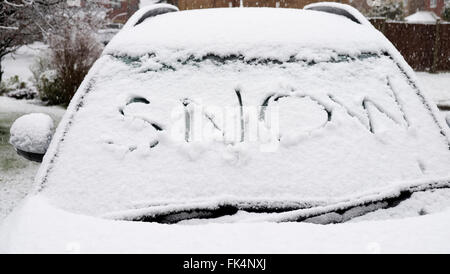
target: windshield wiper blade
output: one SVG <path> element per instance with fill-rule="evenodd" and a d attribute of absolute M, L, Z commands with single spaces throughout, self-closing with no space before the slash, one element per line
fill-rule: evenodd
<path fill-rule="evenodd" d="M 257 222 L 311 222 L 320 224 L 341 223 L 363 215 L 378 209 L 394 207 L 403 201 L 411 197 L 412 193 L 436 189 L 450 188 L 450 176 L 432 179 L 428 178 L 399 184 L 393 188 L 381 189 L 377 191 L 328 203 L 321 201 L 298 202 L 257 200 L 227 200 L 207 201 L 190 203 L 149 205 L 143 207 L 113 212 L 103 215 L 104 218 L 118 220 L 172 224 L 191 219 L 212 219 L 234 215 L 240 211 L 250 213 L 266 213 L 259 216 L 255 215 L 244 221 Z"/>
<path fill-rule="evenodd" d="M 120 211 L 112 212 L 103 215 L 102 217 L 109 219 L 130 221 L 143 222 L 152 222 L 173 224 L 181 221 L 193 219 L 211 219 L 234 215 L 239 211 L 250 213 L 279 213 L 302 209 L 312 208 L 321 205 L 326 205 L 322 202 L 299 202 L 285 201 L 281 202 L 277 201 L 246 201 L 248 200 L 241 201 L 231 200 L 229 201 L 209 201 L 175 204 L 148 204 L 141 205 L 137 208 Z"/>
<path fill-rule="evenodd" d="M 210 219 L 217 218 L 229 215 L 233 215 L 240 211 L 238 207 L 231 205 L 221 205 L 216 208 L 208 209 L 191 209 L 182 211 L 162 213 L 157 215 L 143 215 L 132 219 L 131 221 L 148 222 L 154 222 L 168 224 L 178 223 L 178 222 L 191 219 Z"/>

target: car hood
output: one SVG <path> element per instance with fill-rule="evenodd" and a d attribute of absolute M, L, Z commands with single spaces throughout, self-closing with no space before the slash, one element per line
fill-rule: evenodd
<path fill-rule="evenodd" d="M 30 196 L 0 225 L 0 253 L 112 253 L 283 253 L 321 253 L 326 252 L 361 253 L 380 252 L 384 253 L 401 252 L 450 252 L 450 238 L 448 234 L 450 227 L 450 210 L 435 214 L 404 219 L 381 221 L 368 221 L 335 225 L 320 225 L 305 223 L 270 223 L 266 222 L 246 223 L 191 225 L 175 225 L 107 220 L 67 212 L 53 207 L 42 196 Z"/>

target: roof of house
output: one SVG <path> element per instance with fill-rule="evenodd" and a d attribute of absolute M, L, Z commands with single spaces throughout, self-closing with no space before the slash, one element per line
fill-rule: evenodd
<path fill-rule="evenodd" d="M 405 21 L 411 23 L 434 23 L 441 18 L 434 13 L 435 12 L 429 11 L 419 11 L 409 16 L 405 17 Z"/>

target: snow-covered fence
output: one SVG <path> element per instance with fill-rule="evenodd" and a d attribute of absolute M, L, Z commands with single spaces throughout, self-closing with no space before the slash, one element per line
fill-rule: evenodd
<path fill-rule="evenodd" d="M 438 22 L 435 24 L 408 23 L 404 22 L 388 21 L 384 19 L 377 18 L 375 19 L 370 19 L 371 23 L 378 29 L 393 43 L 413 69 L 420 71 L 450 71 L 450 23 L 442 22 Z"/>

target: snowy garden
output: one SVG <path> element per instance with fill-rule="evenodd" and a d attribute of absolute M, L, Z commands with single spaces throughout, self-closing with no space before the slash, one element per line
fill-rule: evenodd
<path fill-rule="evenodd" d="M 0 54 L 1 58 L 0 111 L 0 219 L 4 218 L 29 191 L 39 165 L 19 157 L 9 143 L 10 136 L 9 132 L 13 121 L 24 114 L 37 112 L 48 113 L 57 124 L 65 112 L 65 108 L 91 66 L 98 57 L 104 45 L 104 39 L 109 39 L 107 31 L 105 16 L 107 10 L 96 3 L 90 3 L 82 8 L 68 6 L 66 2 L 56 0 L 36 3 L 25 1 L 2 2 L 0 18 L 1 31 Z"/>

